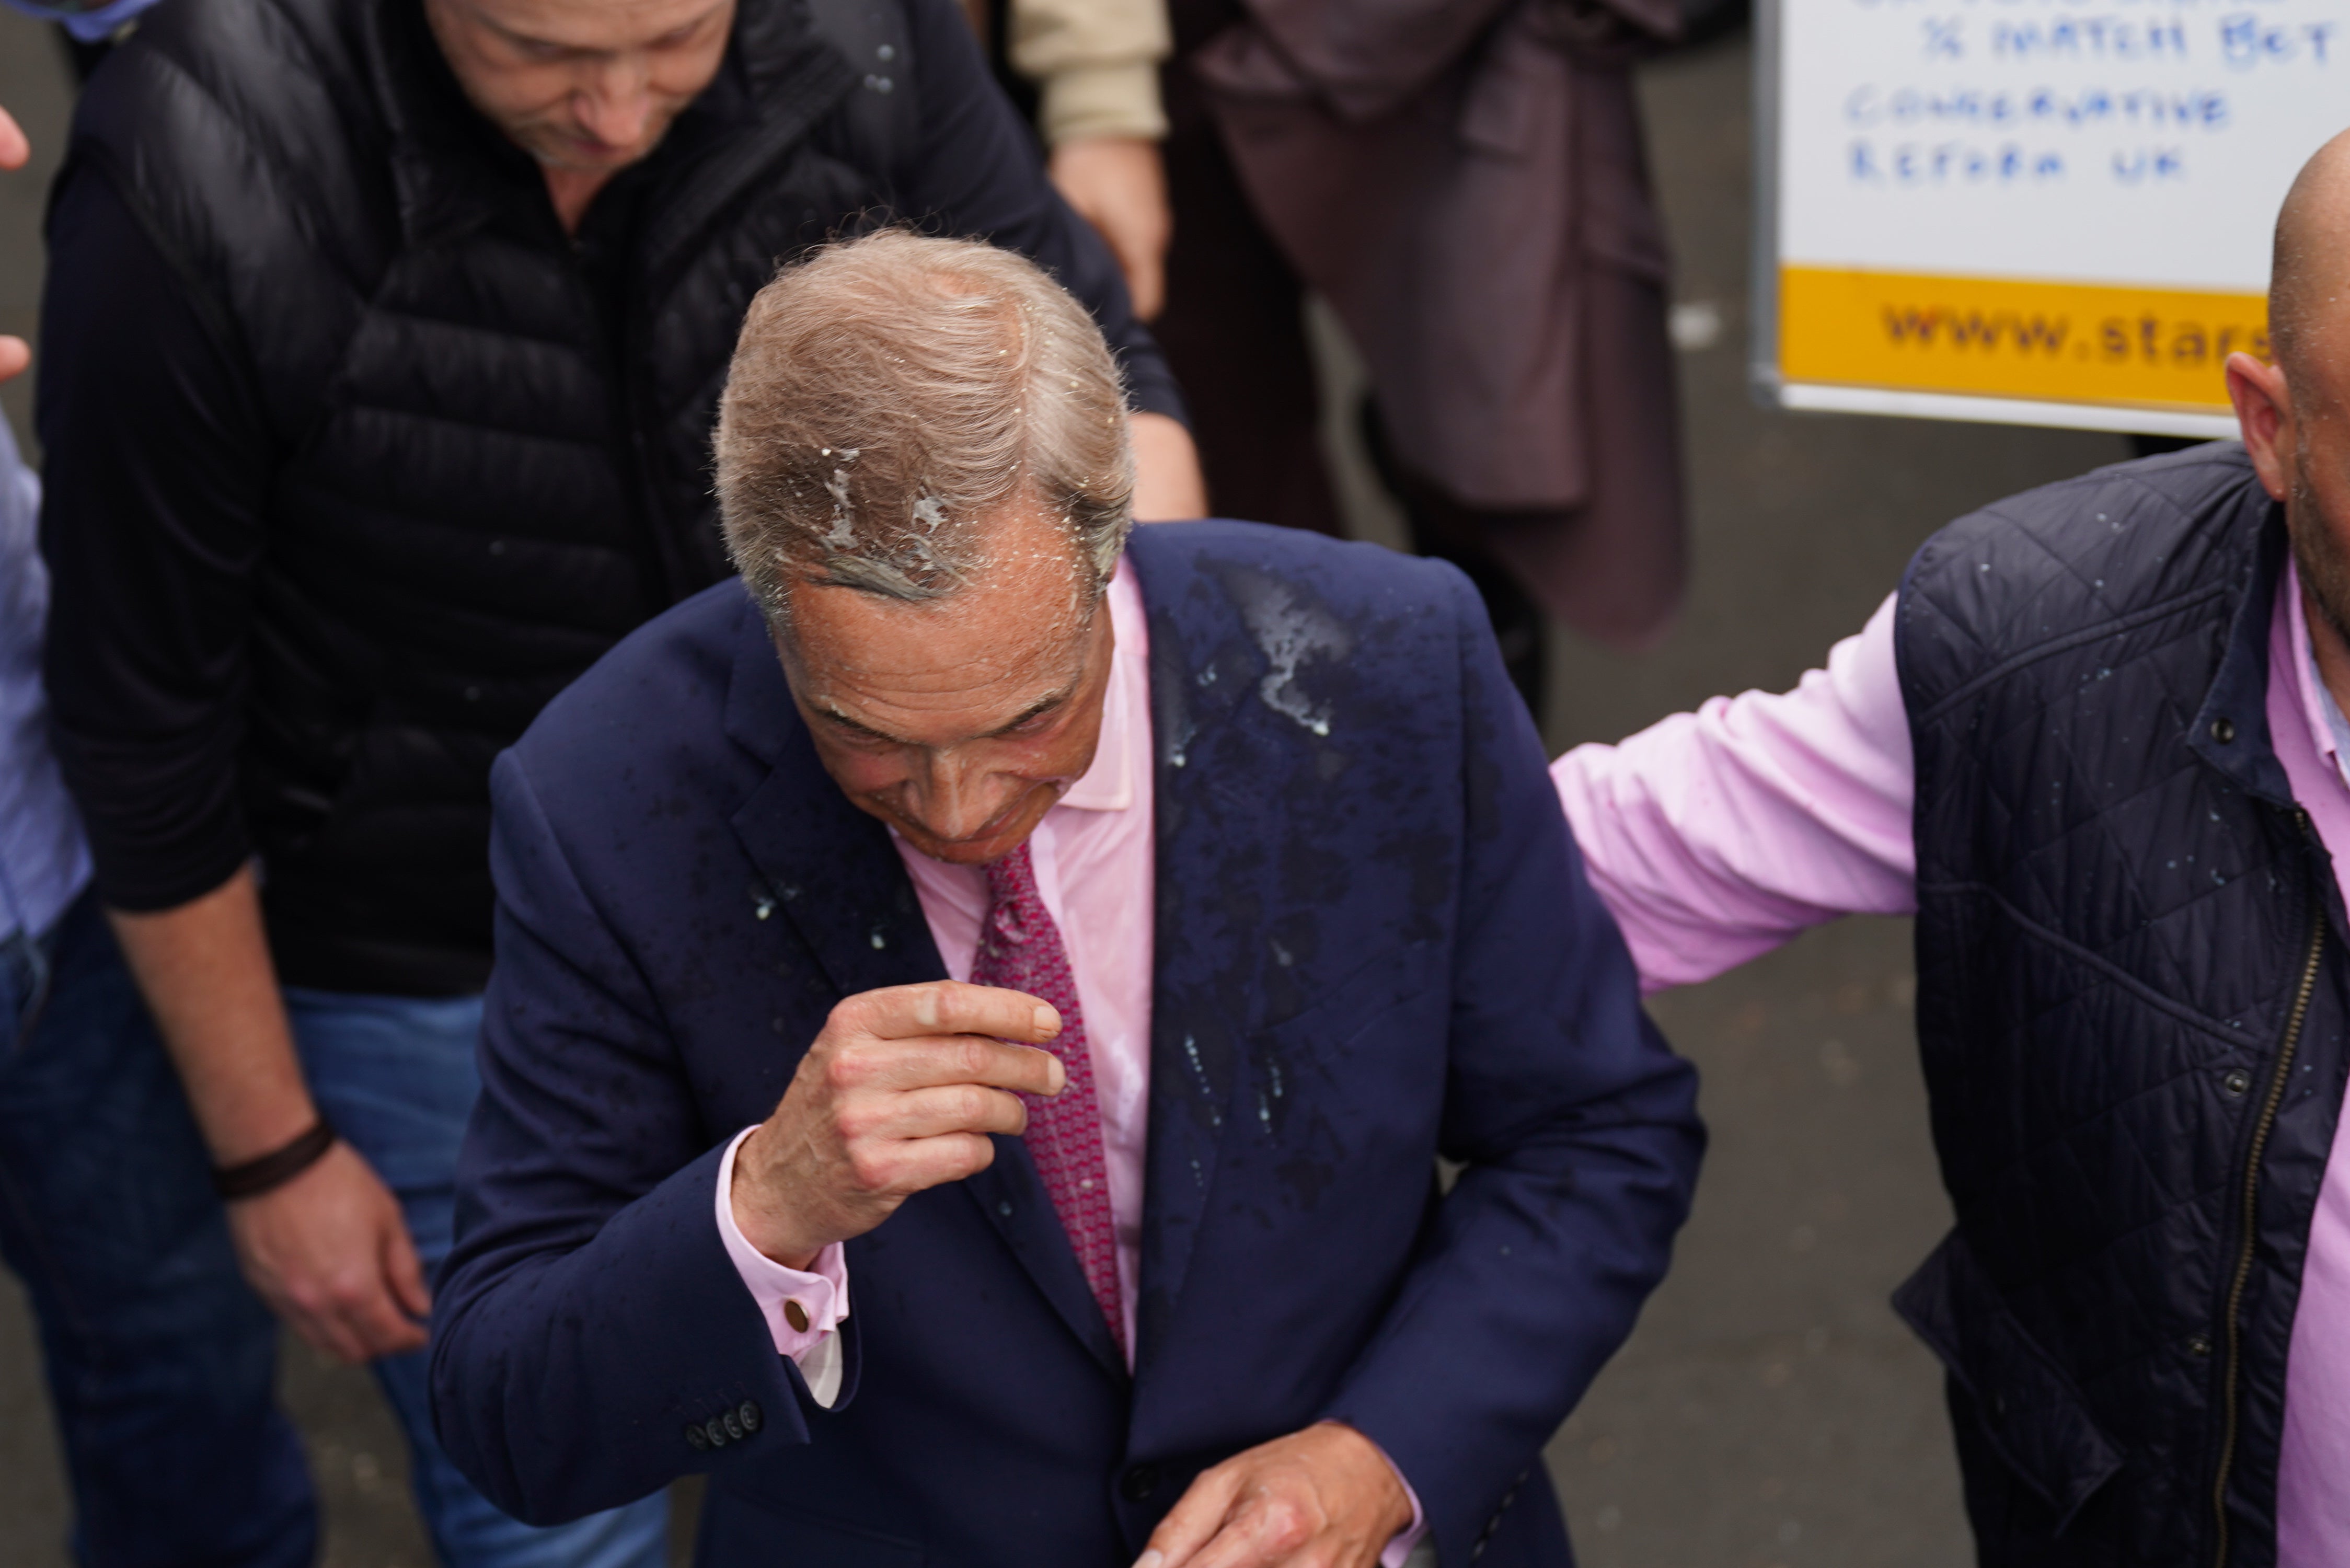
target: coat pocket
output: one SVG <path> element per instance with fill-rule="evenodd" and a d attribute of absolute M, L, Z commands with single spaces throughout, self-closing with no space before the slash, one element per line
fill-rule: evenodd
<path fill-rule="evenodd" d="M 1981 1416 L 1984 1438 L 2008 1467 L 2054 1510 L 2059 1534 L 2083 1504 L 2122 1467 L 2123 1455 L 2093 1419 L 2075 1385 L 2061 1366 L 2028 1334 L 1955 1230 L 1893 1296 L 1893 1307 L 1935 1354 L 1972 1399 Z"/>

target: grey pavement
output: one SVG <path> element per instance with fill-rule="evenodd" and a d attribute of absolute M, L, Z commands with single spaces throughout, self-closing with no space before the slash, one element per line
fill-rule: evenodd
<path fill-rule="evenodd" d="M 1672 1276 L 1548 1453 L 1586 1568 L 1957 1568 L 1970 1560 L 1935 1364 L 1890 1313 L 1886 1298 L 1948 1223 L 1929 1147 L 1909 1012 L 1913 985 L 1907 921 L 1844 921 L 1721 980 L 1655 999 L 1654 1016 L 1701 1069 L 1713 1150 Z M 1718 691 L 1786 685 L 1864 621 L 1918 543 L 1941 522 L 1985 501 L 2126 455 L 2119 437 L 1764 411 L 1743 390 L 1749 194 L 1748 47 L 1736 37 L 1649 67 L 1644 84 L 1655 166 L 1676 248 L 1687 349 L 1680 357 L 1696 545 L 1693 590 L 1679 625 L 1654 652 L 1618 658 L 1559 640 L 1546 732 L 1555 747 L 1616 737 Z M 282 1377 L 322 1485 L 330 1568 L 427 1568 L 431 1556 L 405 1505 L 402 1446 L 364 1374 L 328 1366 L 289 1341 Z M 67 1511 L 26 1312 L 12 1282 L 0 1282 L 0 1563 L 35 1568 L 62 1565 Z M 0 97 L 36 140 L 36 171 L 0 181 L 0 331 L 28 331 L 38 291 L 40 190 L 60 148 L 68 99 L 60 56 L 37 27 L 0 8 Z M 1331 420 L 1358 532 L 1392 542 L 1400 531 L 1365 480 L 1340 410 Z M 0 389 L 0 406 L 28 436 L 29 388 Z M 1342 345 L 1327 348 L 1336 385 L 1351 374 Z"/>

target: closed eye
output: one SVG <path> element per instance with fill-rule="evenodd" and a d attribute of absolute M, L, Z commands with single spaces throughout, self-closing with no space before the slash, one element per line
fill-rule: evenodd
<path fill-rule="evenodd" d="M 1039 733 L 1050 728 L 1060 716 L 1069 699 L 1070 693 L 1066 691 L 1045 699 L 1023 714 L 991 733 L 988 738 Z"/>

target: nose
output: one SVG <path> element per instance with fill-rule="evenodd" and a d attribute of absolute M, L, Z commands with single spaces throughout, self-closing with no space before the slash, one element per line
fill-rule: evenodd
<path fill-rule="evenodd" d="M 934 755 L 929 767 L 914 780 L 912 813 L 932 835 L 951 843 L 978 836 L 1025 788 L 1024 781 L 990 771 L 972 759 Z"/>
<path fill-rule="evenodd" d="M 579 130 L 587 139 L 613 151 L 632 151 L 643 141 L 654 113 L 648 63 L 641 56 L 621 56 L 606 63 L 574 97 L 574 113 Z"/>

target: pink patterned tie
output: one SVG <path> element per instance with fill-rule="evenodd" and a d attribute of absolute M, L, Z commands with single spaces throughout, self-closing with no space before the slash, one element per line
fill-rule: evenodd
<path fill-rule="evenodd" d="M 991 900 L 970 982 L 1017 991 L 1043 999 L 1060 1012 L 1063 1031 L 1044 1047 L 1060 1057 L 1067 1073 L 1065 1089 L 1056 1098 L 1023 1096 L 1030 1112 L 1025 1144 L 1121 1354 L 1126 1349 L 1102 1130 L 1087 1031 L 1074 979 L 1060 933 L 1040 897 L 1028 843 L 1024 842 L 1014 852 L 984 867 Z"/>

